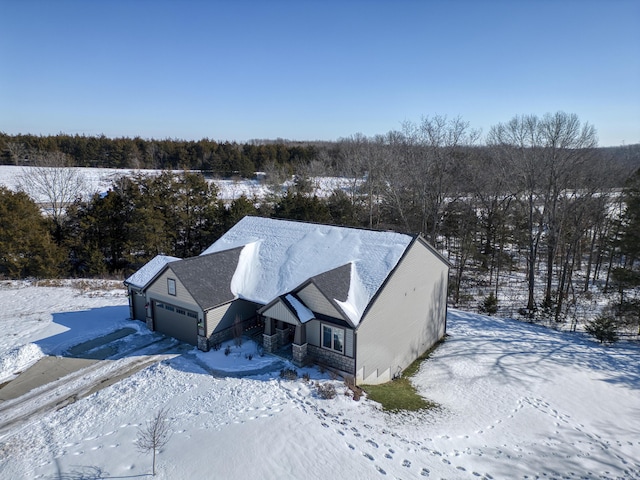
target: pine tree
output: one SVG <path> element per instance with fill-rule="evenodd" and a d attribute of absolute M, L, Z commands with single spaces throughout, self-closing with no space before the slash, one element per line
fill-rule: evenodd
<path fill-rule="evenodd" d="M 22 278 L 32 276 L 42 278 L 58 277 L 63 270 L 64 258 L 63 250 L 55 244 L 51 234 L 51 221 L 43 217 L 37 205 L 23 192 L 14 193 L 4 187 L 0 187 L 0 275 L 5 275 L 11 278 Z"/>

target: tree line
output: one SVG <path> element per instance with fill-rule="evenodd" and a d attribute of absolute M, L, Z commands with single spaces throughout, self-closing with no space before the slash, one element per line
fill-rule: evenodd
<path fill-rule="evenodd" d="M 426 117 L 419 122 L 405 122 L 399 130 L 371 137 L 358 134 L 316 149 L 314 153 L 293 163 L 273 163 L 266 180 L 276 185 L 293 173 L 296 184 L 285 192 L 275 188 L 269 198 L 253 199 L 242 197 L 226 205 L 220 201 L 216 187 L 199 173 L 189 172 L 119 178 L 108 192 L 68 202 L 62 214 L 43 217 L 27 195 L 2 191 L 2 201 L 15 206 L 7 207 L 2 216 L 13 215 L 6 228 L 15 228 L 30 239 L 13 247 L 24 251 L 1 258 L 0 273 L 8 276 L 89 275 L 127 275 L 158 253 L 183 257 L 197 255 L 245 215 L 249 214 L 422 234 L 452 261 L 449 298 L 452 304 L 460 306 L 501 304 L 512 308 L 504 314 L 518 314 L 530 319 L 549 318 L 558 321 L 574 320 L 593 304 L 593 291 L 615 294 L 615 314 L 640 323 L 640 172 L 640 146 L 632 145 L 615 150 L 598 148 L 595 128 L 572 114 L 559 112 L 542 116 L 523 115 L 493 126 L 483 140 L 462 118 Z M 351 179 L 351 187 L 321 199 L 313 194 L 313 178 L 318 175 L 336 175 Z M 28 231 L 25 218 L 30 215 L 37 227 Z M 25 211 L 17 216 L 16 202 Z M 4 243 L 1 252 L 12 251 Z M 525 279 L 514 286 L 513 278 Z M 263 144 L 277 149 L 279 144 Z"/>
<path fill-rule="evenodd" d="M 298 163 L 307 162 L 317 157 L 318 145 L 299 142 L 275 142 L 239 144 L 235 142 L 218 142 L 207 139 L 192 141 L 169 139 L 161 140 L 123 137 L 111 139 L 103 135 L 99 136 L 72 135 L 60 134 L 53 136 L 19 135 L 10 135 L 0 132 L 0 163 L 11 165 L 29 165 L 38 164 L 52 154 L 65 155 L 70 166 L 89 167 L 145 169 L 176 169 L 199 170 L 216 177 L 226 177 L 237 175 L 247 178 L 253 177 L 256 171 L 285 166 L 290 169 Z"/>

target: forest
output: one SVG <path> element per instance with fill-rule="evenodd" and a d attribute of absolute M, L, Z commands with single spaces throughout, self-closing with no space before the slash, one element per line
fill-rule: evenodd
<path fill-rule="evenodd" d="M 449 304 L 529 319 L 576 323 L 597 306 L 604 320 L 614 318 L 618 325 L 640 329 L 640 144 L 598 149 L 596 129 L 573 114 L 559 112 L 542 116 L 522 115 L 493 126 L 483 137 L 461 118 L 425 117 L 419 122 L 405 122 L 400 129 L 371 137 L 358 134 L 332 142 L 255 141 L 245 144 L 212 141 L 152 140 L 61 135 L 44 136 L 0 134 L 0 158 L 4 164 L 37 166 L 61 173 L 58 179 L 33 177 L 19 193 L 0 188 L 0 274 L 6 278 L 112 276 L 123 278 L 158 254 L 186 257 L 197 255 L 246 214 L 421 234 L 451 261 Z M 139 173 L 117 179 L 108 191 L 80 199 L 70 165 L 162 169 L 160 174 Z M 223 203 L 211 178 L 254 177 L 259 170 L 273 187 L 267 198 L 239 198 Z M 313 194 L 312 181 L 319 176 L 338 176 L 351 179 L 351 186 L 321 198 Z M 53 191 L 67 191 L 69 196 L 53 195 L 46 216 L 29 194 L 44 183 Z M 277 187 L 293 176 L 295 183 L 287 191 Z"/>

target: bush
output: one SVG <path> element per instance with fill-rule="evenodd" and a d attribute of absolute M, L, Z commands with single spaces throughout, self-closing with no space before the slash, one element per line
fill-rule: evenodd
<path fill-rule="evenodd" d="M 615 319 L 611 316 L 606 315 L 602 315 L 587 323 L 585 327 L 586 332 L 595 338 L 601 343 L 612 344 L 619 340 L 617 332 L 618 325 Z"/>
<path fill-rule="evenodd" d="M 280 371 L 280 378 L 282 378 L 286 380 L 296 380 L 298 377 L 298 372 L 294 369 L 285 368 Z"/>
<path fill-rule="evenodd" d="M 364 393 L 364 391 L 353 382 L 355 381 L 347 379 L 345 381 L 345 385 L 347 388 L 344 395 L 351 396 L 354 401 L 359 401 Z"/>
<path fill-rule="evenodd" d="M 488 314 L 490 316 L 493 314 L 497 313 L 498 309 L 498 299 L 492 291 L 488 296 L 485 297 L 482 303 L 479 308 L 480 312 Z"/>
<path fill-rule="evenodd" d="M 225 356 L 227 356 L 231 353 L 231 349 L 230 345 L 227 345 L 225 348 L 224 352 Z"/>
<path fill-rule="evenodd" d="M 317 382 L 315 386 L 317 394 L 320 398 L 325 399 L 331 399 L 335 398 L 337 394 L 335 386 L 331 383 L 323 383 L 321 384 Z"/>

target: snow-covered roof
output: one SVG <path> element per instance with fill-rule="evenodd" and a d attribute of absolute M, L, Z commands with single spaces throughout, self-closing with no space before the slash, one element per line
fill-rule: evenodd
<path fill-rule="evenodd" d="M 157 255 L 137 271 L 125 280 L 125 284 L 140 288 L 144 288 L 164 267 L 167 263 L 179 260 L 181 258 L 163 255 Z"/>
<path fill-rule="evenodd" d="M 239 222 L 206 250 L 203 255 L 243 246 L 238 265 L 232 281 L 232 291 L 237 297 L 265 304 L 282 295 L 289 293 L 309 278 L 347 264 L 352 265 L 348 299 L 340 304 L 354 325 L 358 324 L 364 310 L 402 256 L 414 237 L 399 233 L 368 230 L 247 216 Z"/>
<path fill-rule="evenodd" d="M 298 318 L 301 323 L 305 323 L 314 318 L 314 313 L 310 310 L 296 298 L 290 294 L 285 296 L 285 298 L 294 309 Z"/>

